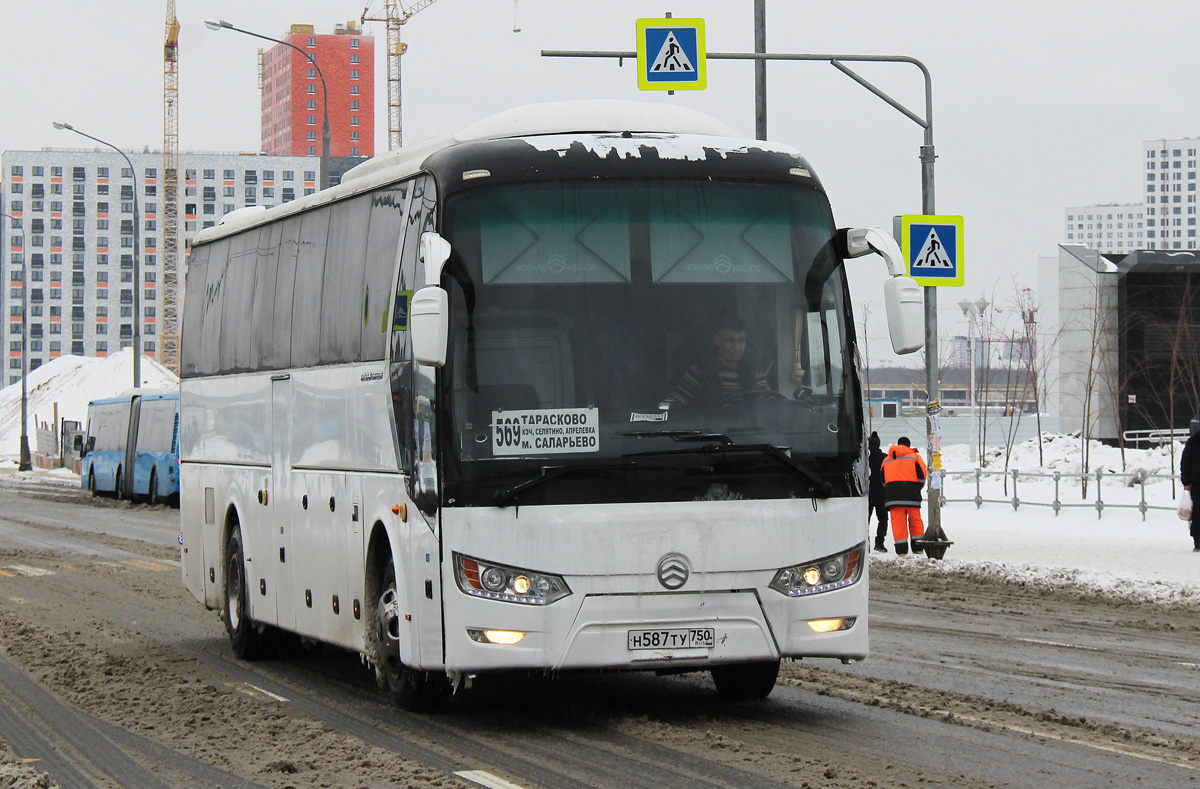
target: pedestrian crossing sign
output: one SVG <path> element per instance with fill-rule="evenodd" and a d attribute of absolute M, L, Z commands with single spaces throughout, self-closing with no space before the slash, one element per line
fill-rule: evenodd
<path fill-rule="evenodd" d="M 920 286 L 962 286 L 964 282 L 963 247 L 964 221 L 962 216 L 931 215 L 902 215 L 901 220 L 901 244 L 909 274 Z"/>
<path fill-rule="evenodd" d="M 701 90 L 707 87 L 704 20 L 700 18 L 669 18 L 659 19 L 645 18 L 636 20 L 637 42 L 638 85 L 640 90 Z"/>

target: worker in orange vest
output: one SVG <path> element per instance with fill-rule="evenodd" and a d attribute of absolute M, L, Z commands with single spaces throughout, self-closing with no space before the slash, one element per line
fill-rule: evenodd
<path fill-rule="evenodd" d="M 898 557 L 909 553 L 910 541 L 913 553 L 923 553 L 923 547 L 919 541 L 926 531 L 921 517 L 922 491 L 927 475 L 926 465 L 916 449 L 912 448 L 908 437 L 900 437 L 890 448 L 882 464 L 884 478 L 886 506 L 890 514 L 895 550 Z"/>

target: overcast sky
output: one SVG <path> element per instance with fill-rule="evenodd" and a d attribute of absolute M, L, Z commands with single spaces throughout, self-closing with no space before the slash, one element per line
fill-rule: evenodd
<path fill-rule="evenodd" d="M 1000 303 L 1011 299 L 1014 275 L 1022 286 L 1036 287 L 1036 257 L 1056 253 L 1066 205 L 1141 200 L 1142 140 L 1200 135 L 1200 2 L 1181 0 L 1135 3 L 1128 0 L 836 0 L 767 0 L 767 47 L 770 52 L 908 55 L 923 61 L 932 73 L 937 212 L 966 216 L 966 286 L 940 290 L 941 333 L 966 333 L 956 302 L 985 296 Z M 753 0 L 517 0 L 437 0 L 404 26 L 403 90 L 404 136 L 410 143 L 519 104 L 579 98 L 613 98 L 669 102 L 700 109 L 753 136 L 753 75 L 750 63 L 711 60 L 707 91 L 639 92 L 633 62 L 619 68 L 615 60 L 542 58 L 541 49 L 633 50 L 638 17 L 703 17 L 710 53 L 753 50 Z M 1 55 L 4 102 L 0 149 L 80 147 L 86 140 L 50 127 L 55 118 L 124 147 L 162 147 L 162 43 L 166 3 L 147 0 L 64 0 L 48 5 L 10 0 L 4 4 Z M 839 225 L 891 224 L 892 215 L 921 212 L 919 151 L 921 128 L 825 63 L 792 62 L 768 66 L 768 136 L 801 149 L 825 184 Z M 180 34 L 180 139 L 182 150 L 258 150 L 259 122 L 256 53 L 261 41 L 229 31 L 209 32 L 202 21 L 211 16 L 277 38 L 294 23 L 311 23 L 322 33 L 363 15 L 363 0 L 177 0 Z M 923 81 L 915 66 L 865 63 L 856 69 L 920 115 L 924 110 Z M 872 312 L 871 336 L 882 335 L 882 264 L 872 257 L 851 261 L 853 296 Z M 376 36 L 376 152 L 387 146 L 385 32 L 381 23 L 366 29 Z M 382 0 L 372 0 L 372 11 L 382 16 Z"/>

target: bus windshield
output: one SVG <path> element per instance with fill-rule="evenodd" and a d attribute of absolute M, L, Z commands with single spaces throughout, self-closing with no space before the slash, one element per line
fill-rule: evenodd
<path fill-rule="evenodd" d="M 452 314 L 451 350 L 440 380 L 447 505 L 723 498 L 778 498 L 853 494 L 862 439 L 860 395 L 854 368 L 845 279 L 835 247 L 832 215 L 823 192 L 809 186 L 654 179 L 507 184 L 467 191 L 448 199 L 443 227 L 454 251 L 446 269 Z"/>

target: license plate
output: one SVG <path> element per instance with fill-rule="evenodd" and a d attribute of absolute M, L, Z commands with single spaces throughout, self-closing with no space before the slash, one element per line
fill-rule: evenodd
<path fill-rule="evenodd" d="M 652 630 L 644 629 L 628 631 L 628 650 L 663 649 L 714 648 L 714 628 L 691 628 L 689 629 L 664 629 Z"/>

